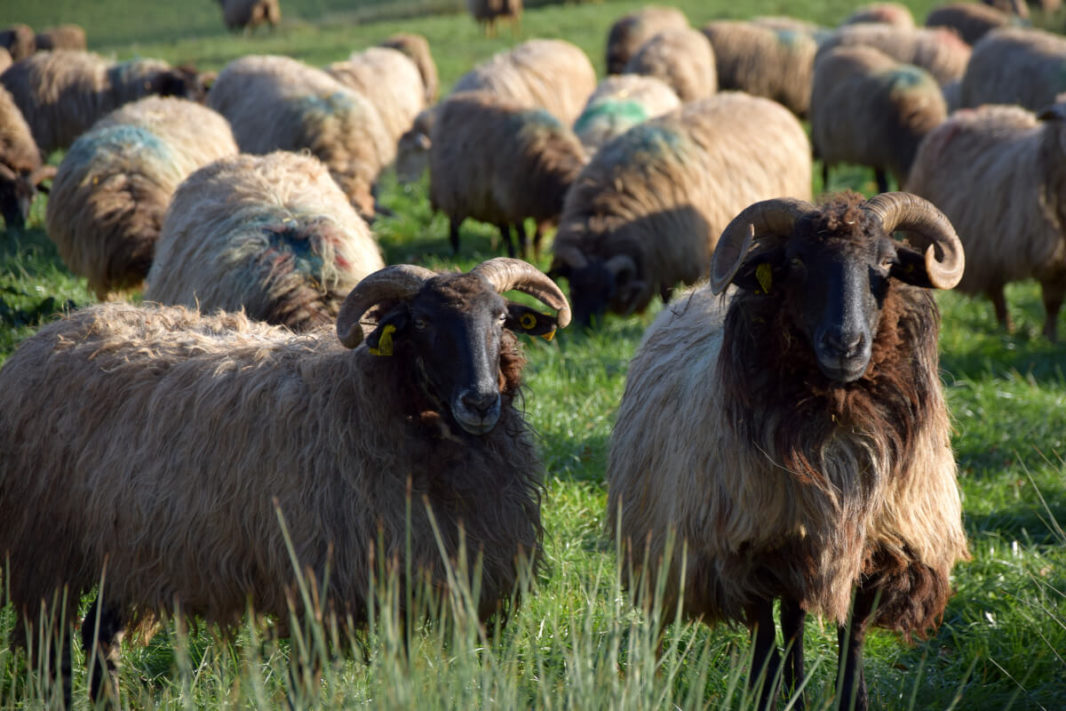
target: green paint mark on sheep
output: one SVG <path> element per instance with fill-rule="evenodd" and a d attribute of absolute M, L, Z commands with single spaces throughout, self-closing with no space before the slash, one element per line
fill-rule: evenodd
<path fill-rule="evenodd" d="M 610 144 L 627 156 L 635 156 L 640 155 L 643 160 L 650 158 L 661 158 L 665 159 L 670 157 L 683 158 L 687 151 L 687 142 L 682 134 L 675 128 L 655 123 L 643 123 L 634 127 L 621 136 L 619 140 Z"/>
<path fill-rule="evenodd" d="M 638 102 L 630 100 L 605 100 L 596 103 L 585 110 L 574 124 L 574 130 L 579 133 L 587 128 L 594 122 L 605 119 L 614 124 L 635 125 L 643 122 L 648 118 L 645 108 Z"/>
<path fill-rule="evenodd" d="M 174 165 L 175 157 L 171 146 L 145 127 L 129 125 L 116 125 L 92 131 L 79 137 L 72 146 L 64 160 L 75 161 L 82 164 L 91 162 L 95 156 L 102 154 L 116 154 L 127 155 L 158 162 L 161 167 Z"/>
<path fill-rule="evenodd" d="M 327 95 L 309 95 L 301 97 L 295 102 L 301 114 L 327 116 L 356 112 L 361 110 L 350 93 L 338 91 Z"/>

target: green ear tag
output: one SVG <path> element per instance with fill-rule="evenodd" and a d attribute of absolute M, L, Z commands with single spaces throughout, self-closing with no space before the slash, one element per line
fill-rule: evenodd
<path fill-rule="evenodd" d="M 525 313 L 520 316 L 519 323 L 520 327 L 524 330 L 531 330 L 537 326 L 537 318 L 532 313 Z"/>
<path fill-rule="evenodd" d="M 769 294 L 772 286 L 772 267 L 767 263 L 762 263 L 756 268 L 755 273 L 756 278 L 761 288 L 761 293 Z"/>
<path fill-rule="evenodd" d="M 370 347 L 369 351 L 372 355 L 379 356 L 393 356 L 393 342 L 392 335 L 396 329 L 396 325 L 390 324 L 385 326 L 378 340 L 378 344 L 376 348 Z"/>

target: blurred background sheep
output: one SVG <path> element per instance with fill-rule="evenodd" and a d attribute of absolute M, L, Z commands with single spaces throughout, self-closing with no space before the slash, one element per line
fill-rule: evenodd
<path fill-rule="evenodd" d="M 40 149 L 46 154 L 71 145 L 77 137 L 86 131 L 100 118 L 125 103 L 151 94 L 197 98 L 203 93 L 196 72 L 187 68 L 173 68 L 162 60 L 138 59 L 121 62 L 111 62 L 94 53 L 60 49 L 52 51 L 39 52 L 17 62 L 0 75 L 0 82 L 11 94 L 26 120 Z"/>
<path fill-rule="evenodd" d="M 886 24 L 866 23 L 843 26 L 833 31 L 821 41 L 815 63 L 825 53 L 838 46 L 868 45 L 876 48 L 900 62 L 918 66 L 931 73 L 939 84 L 943 85 L 962 77 L 972 49 L 952 31 L 938 28 L 919 28 L 905 29 Z"/>
<path fill-rule="evenodd" d="M 78 25 L 68 23 L 44 29 L 35 35 L 35 44 L 38 51 L 61 49 L 78 50 L 85 51 L 87 47 L 87 40 L 85 30 Z"/>
<path fill-rule="evenodd" d="M 968 44 L 974 45 L 989 31 L 1011 24 L 1011 16 L 991 6 L 973 2 L 969 3 L 951 3 L 939 6 L 930 11 L 926 18 L 925 27 L 941 27 L 953 30 Z"/>
<path fill-rule="evenodd" d="M 681 10 L 667 6 L 651 5 L 624 15 L 612 24 L 606 42 L 606 71 L 608 75 L 622 73 L 629 60 L 646 41 L 663 30 L 689 28 L 688 19 Z"/>
<path fill-rule="evenodd" d="M 223 22 L 230 31 L 245 30 L 252 30 L 260 25 L 267 24 L 274 28 L 280 23 L 281 17 L 280 0 L 218 0 L 223 12 Z"/>
<path fill-rule="evenodd" d="M 432 56 L 428 41 L 422 35 L 411 33 L 397 33 L 384 40 L 379 46 L 395 49 L 401 52 L 414 62 L 419 72 L 423 82 L 424 88 L 425 105 L 430 105 L 437 100 L 439 91 L 439 82 L 437 66 Z"/>
<path fill-rule="evenodd" d="M 60 164 L 46 209 L 45 228 L 70 272 L 87 278 L 88 286 L 103 301 L 109 294 L 139 287 L 149 271 L 168 204 L 177 186 L 194 170 L 216 159 L 237 153 L 237 146 L 226 120 L 214 111 L 189 100 L 172 97 L 148 97 L 117 109 L 76 140 Z"/>
<path fill-rule="evenodd" d="M 7 228 L 23 229 L 41 182 L 54 176 L 55 167 L 42 164 L 42 157 L 34 141 L 29 127 L 9 93 L 0 86 L 0 213 Z"/>
<path fill-rule="evenodd" d="M 779 101 L 798 116 L 805 116 L 809 105 L 813 66 L 818 44 L 811 35 L 794 29 L 777 29 L 752 22 L 723 20 L 708 22 L 700 29 L 710 40 L 714 55 L 718 85 L 720 90 L 738 90 Z"/>
<path fill-rule="evenodd" d="M 681 106 L 681 101 L 671 87 L 656 77 L 633 74 L 611 75 L 602 80 L 589 98 L 584 110 L 574 123 L 574 130 L 586 150 L 593 153 L 606 142 L 623 133 L 634 125 L 677 109 Z"/>
<path fill-rule="evenodd" d="M 657 77 L 669 85 L 683 102 L 694 101 L 709 97 L 717 91 L 718 85 L 714 56 L 709 39 L 699 31 L 687 27 L 676 29 L 666 29 L 653 36 L 640 46 L 624 67 L 623 72 Z"/>
<path fill-rule="evenodd" d="M 35 33 L 28 25 L 21 23 L 15 23 L 0 31 L 0 47 L 6 48 L 15 62 L 33 54 L 36 49 Z"/>
<path fill-rule="evenodd" d="M 517 36 L 520 24 L 523 7 L 523 0 L 467 0 L 466 5 L 472 17 L 476 20 L 486 36 L 492 37 L 496 36 L 496 23 L 500 18 L 511 22 L 512 34 Z"/>
<path fill-rule="evenodd" d="M 871 46 L 838 46 L 821 56 L 816 64 L 812 86 L 810 112 L 811 140 L 815 157 L 822 160 L 823 185 L 829 185 L 829 168 L 839 162 L 864 165 L 874 168 L 878 192 L 889 191 L 886 172 L 893 176 L 899 185 L 904 184 L 919 143 L 926 134 L 946 118 L 947 108 L 941 89 L 929 73 L 916 66 L 899 62 Z"/>
<path fill-rule="evenodd" d="M 1057 94 L 1066 90 L 1066 38 L 1046 31 L 1016 27 L 1006 27 L 988 33 L 975 45 L 972 58 L 961 81 L 960 107 L 975 107 L 985 104 L 1018 104 L 1033 111 L 1039 111 L 1055 103 Z"/>
<path fill-rule="evenodd" d="M 346 86 L 360 93 L 368 99 L 377 111 L 387 132 L 394 143 L 411 127 L 415 117 L 425 106 L 425 85 L 415 63 L 399 50 L 382 47 L 371 47 L 360 52 L 354 52 L 345 60 L 332 63 L 325 67 L 326 72 Z"/>
<path fill-rule="evenodd" d="M 889 2 L 881 2 L 862 6 L 858 8 L 840 24 L 844 25 L 862 23 L 882 23 L 906 29 L 912 29 L 916 26 L 914 18 L 909 8 L 901 3 Z"/>
<path fill-rule="evenodd" d="M 263 154 L 278 150 L 308 150 L 323 162 L 357 209 L 366 217 L 374 215 L 373 186 L 380 173 L 395 157 L 395 145 L 375 107 L 364 95 L 345 86 L 325 72 L 287 57 L 272 55 L 249 55 L 229 63 L 219 74 L 208 96 L 208 105 L 227 118 L 242 152 Z"/>
<path fill-rule="evenodd" d="M 385 266 L 379 248 L 369 229 L 319 160 L 309 155 L 280 151 L 261 156 L 242 155 L 221 159 L 191 174 L 178 188 L 166 216 L 149 276 L 144 298 L 166 304 L 183 305 L 208 313 L 216 310 L 243 311 L 251 318 L 302 330 L 333 323 L 344 297 L 366 275 Z"/>

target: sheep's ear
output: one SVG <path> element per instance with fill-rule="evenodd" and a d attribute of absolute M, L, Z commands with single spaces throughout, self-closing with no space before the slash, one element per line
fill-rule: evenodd
<path fill-rule="evenodd" d="M 504 326 L 514 332 L 534 336 L 541 336 L 550 342 L 554 337 L 557 326 L 556 318 L 542 313 L 532 308 L 512 302 L 507 303 L 508 314 Z"/>
<path fill-rule="evenodd" d="M 394 352 L 394 339 L 397 332 L 402 330 L 406 324 L 408 317 L 405 309 L 393 312 L 381 319 L 375 329 L 366 337 L 365 341 L 370 353 L 376 356 L 392 356 Z"/>

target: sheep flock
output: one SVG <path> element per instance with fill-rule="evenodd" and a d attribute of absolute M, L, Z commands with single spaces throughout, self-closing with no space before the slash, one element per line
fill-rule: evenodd
<path fill-rule="evenodd" d="M 909 2 L 854 3 L 830 24 L 721 6 L 526 5 L 516 0 L 468 0 L 448 30 L 373 6 L 309 22 L 298 0 L 217 0 L 212 37 L 125 48 L 91 22 L 12 23 L 0 32 L 0 264 L 0 329 L 0 449 L 0 704 L 111 707 L 129 706 L 128 649 L 174 620 L 179 635 L 203 627 L 218 641 L 286 657 L 283 698 L 256 687 L 258 704 L 315 707 L 339 663 L 374 664 L 384 619 L 398 620 L 394 653 L 411 674 L 433 629 L 471 630 L 482 665 L 515 617 L 541 613 L 536 597 L 555 586 L 572 547 L 604 554 L 611 564 L 577 596 L 613 607 L 628 627 L 607 684 L 664 683 L 664 657 L 700 653 L 673 624 L 691 622 L 712 639 L 739 629 L 727 697 L 703 676 L 684 704 L 726 708 L 879 709 L 892 692 L 888 669 L 863 657 L 934 636 L 944 658 L 968 631 L 953 615 L 959 567 L 981 552 L 969 522 L 949 369 L 979 357 L 950 351 L 941 328 L 982 330 L 1006 343 L 1029 339 L 1061 360 L 1059 317 L 1066 297 L 1066 14 L 1056 2 L 938 2 L 923 15 Z M 561 425 L 552 388 L 581 388 L 604 370 L 620 386 Z M 559 483 L 591 487 L 584 541 L 564 540 L 552 526 L 573 513 Z M 1038 283 L 1044 318 L 1021 313 L 1008 284 Z M 949 325 L 939 292 L 955 289 L 977 318 Z M 810 635 L 836 634 L 836 663 L 807 664 L 828 654 Z M 564 635 L 578 615 L 540 623 L 538 635 Z M 471 705 L 541 706 L 487 693 Z M 663 699 L 616 697 L 608 706 L 650 708 Z M 360 700 L 388 707 L 414 707 L 416 697 Z M 638 627 L 655 659 L 639 670 Z M 22 287 L 46 260 L 44 285 Z M 868 646 L 874 627 L 897 635 Z M 166 61 L 139 52 L 165 46 Z"/>

